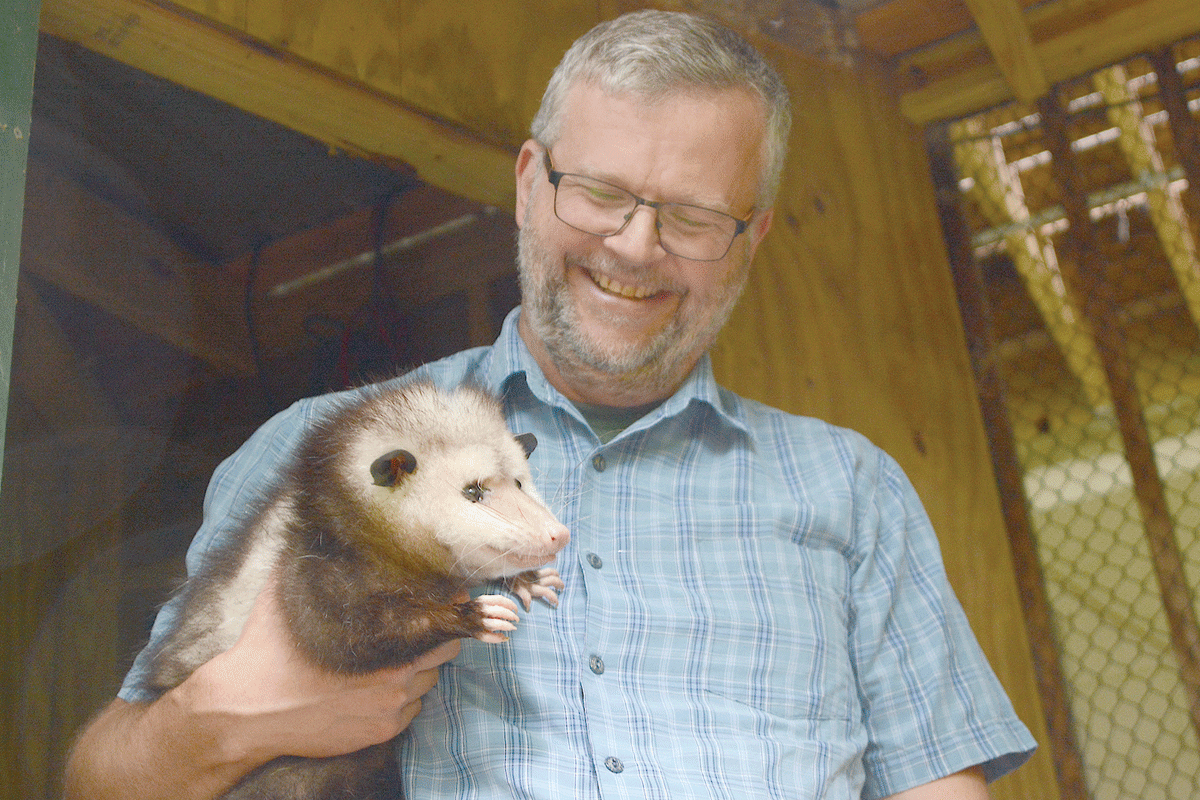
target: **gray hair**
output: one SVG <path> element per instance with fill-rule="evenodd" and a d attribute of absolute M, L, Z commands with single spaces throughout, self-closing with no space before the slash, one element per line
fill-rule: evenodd
<path fill-rule="evenodd" d="M 599 24 L 581 37 L 569 48 L 551 77 L 531 127 L 532 138 L 549 148 L 560 135 L 566 94 L 578 82 L 593 82 L 609 93 L 631 93 L 652 100 L 676 91 L 691 89 L 745 89 L 761 98 L 766 116 L 758 199 L 761 208 L 771 205 L 778 188 L 786 156 L 791 117 L 789 94 L 776 72 L 743 37 L 714 21 L 688 13 L 642 10 Z"/>

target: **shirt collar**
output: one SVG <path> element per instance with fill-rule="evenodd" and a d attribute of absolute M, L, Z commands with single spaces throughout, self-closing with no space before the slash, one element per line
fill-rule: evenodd
<path fill-rule="evenodd" d="M 518 332 L 518 321 L 521 310 L 520 305 L 507 315 L 491 353 L 491 362 L 487 369 L 487 384 L 501 395 L 513 391 L 521 378 L 531 394 L 547 406 L 573 409 L 572 405 L 546 378 Z M 744 410 L 736 395 L 721 388 L 714 378 L 710 356 L 705 353 L 679 389 L 645 421 L 649 424 L 686 412 L 694 403 L 712 410 L 716 416 L 734 428 L 744 432 L 748 431 L 744 418 Z"/>

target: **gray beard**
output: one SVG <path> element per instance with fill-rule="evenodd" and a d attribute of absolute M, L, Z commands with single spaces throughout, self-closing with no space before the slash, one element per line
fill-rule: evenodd
<path fill-rule="evenodd" d="M 723 288 L 707 323 L 691 327 L 681 310 L 643 346 L 590 340 L 582 333 L 575 307 L 571 303 L 564 268 L 554 264 L 541 243 L 540 234 L 528 218 L 518 232 L 518 260 L 523 313 L 530 328 L 543 344 L 561 373 L 599 373 L 623 387 L 665 396 L 677 389 L 695 365 L 694 354 L 710 347 L 734 308 L 746 283 L 749 265 L 744 265 Z M 583 266 L 602 265 L 603 261 L 580 262 Z"/>

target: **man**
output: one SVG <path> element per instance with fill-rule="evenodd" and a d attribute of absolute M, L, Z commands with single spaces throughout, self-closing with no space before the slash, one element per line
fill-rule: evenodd
<path fill-rule="evenodd" d="M 280 754 L 317 756 L 349 751 L 399 734 L 401 769 L 409 797 L 987 797 L 985 782 L 1022 764 L 1034 747 L 979 651 L 946 582 L 935 537 L 911 487 L 894 462 L 855 434 L 741 399 L 715 385 L 706 353 L 744 286 L 753 253 L 768 230 L 788 132 L 787 97 L 778 79 L 744 41 L 720 27 L 686 15 L 640 12 L 598 27 L 575 44 L 556 72 L 516 166 L 522 308 L 510 315 L 497 343 L 420 369 L 444 385 L 474 379 L 501 395 L 513 430 L 535 432 L 540 444 L 530 460 L 541 489 L 573 532 L 557 563 L 566 583 L 559 608 L 534 607 L 507 644 L 451 643 L 402 668 L 348 680 L 320 673 L 301 661 L 286 642 L 270 591 L 263 592 L 238 644 L 159 699 L 139 689 L 141 665 L 135 665 L 120 696 L 83 734 L 67 775 L 69 797 L 213 797 L 256 766 Z M 191 559 L 197 560 L 235 512 L 260 491 L 285 453 L 329 399 L 302 402 L 271 421 L 215 474 Z"/>

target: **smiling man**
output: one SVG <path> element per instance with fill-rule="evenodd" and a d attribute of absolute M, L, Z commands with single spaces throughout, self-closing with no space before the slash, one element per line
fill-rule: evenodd
<path fill-rule="evenodd" d="M 531 139 L 522 147 L 516 163 L 524 309 L 519 330 L 538 363 L 570 400 L 610 406 L 638 406 L 661 399 L 676 389 L 715 340 L 745 286 L 753 253 L 771 224 L 771 208 L 758 209 L 766 119 L 761 99 L 741 88 L 668 95 L 648 103 L 635 96 L 615 95 L 591 80 L 574 84 L 567 93 L 551 154 L 547 145 Z"/>
<path fill-rule="evenodd" d="M 71 759 L 68 798 L 217 797 L 249 771 L 281 755 L 319 756 L 347 752 L 396 736 L 403 796 L 415 798 L 984 798 L 987 782 L 1020 766 L 1034 746 L 983 657 L 946 579 L 936 537 L 915 493 L 895 462 L 859 435 L 743 399 L 715 384 L 707 352 L 742 291 L 756 249 L 769 229 L 789 128 L 788 96 L 777 76 L 742 38 L 702 18 L 648 10 L 602 24 L 576 42 L 556 70 L 516 164 L 522 306 L 508 316 L 497 342 L 423 367 L 417 373 L 446 386 L 469 381 L 501 396 L 511 429 L 535 434 L 540 444 L 529 460 L 536 479 L 573 535 L 556 562 L 565 584 L 557 610 L 537 605 L 505 644 L 450 643 L 403 667 L 354 678 L 323 673 L 300 658 L 285 634 L 271 587 L 262 593 L 237 643 L 160 697 L 146 690 L 143 655 L 115 700 L 85 731 Z M 301 402 L 265 425 L 215 474 L 190 559 L 197 564 L 271 482 L 283 459 L 334 400 L 326 396 Z"/>

